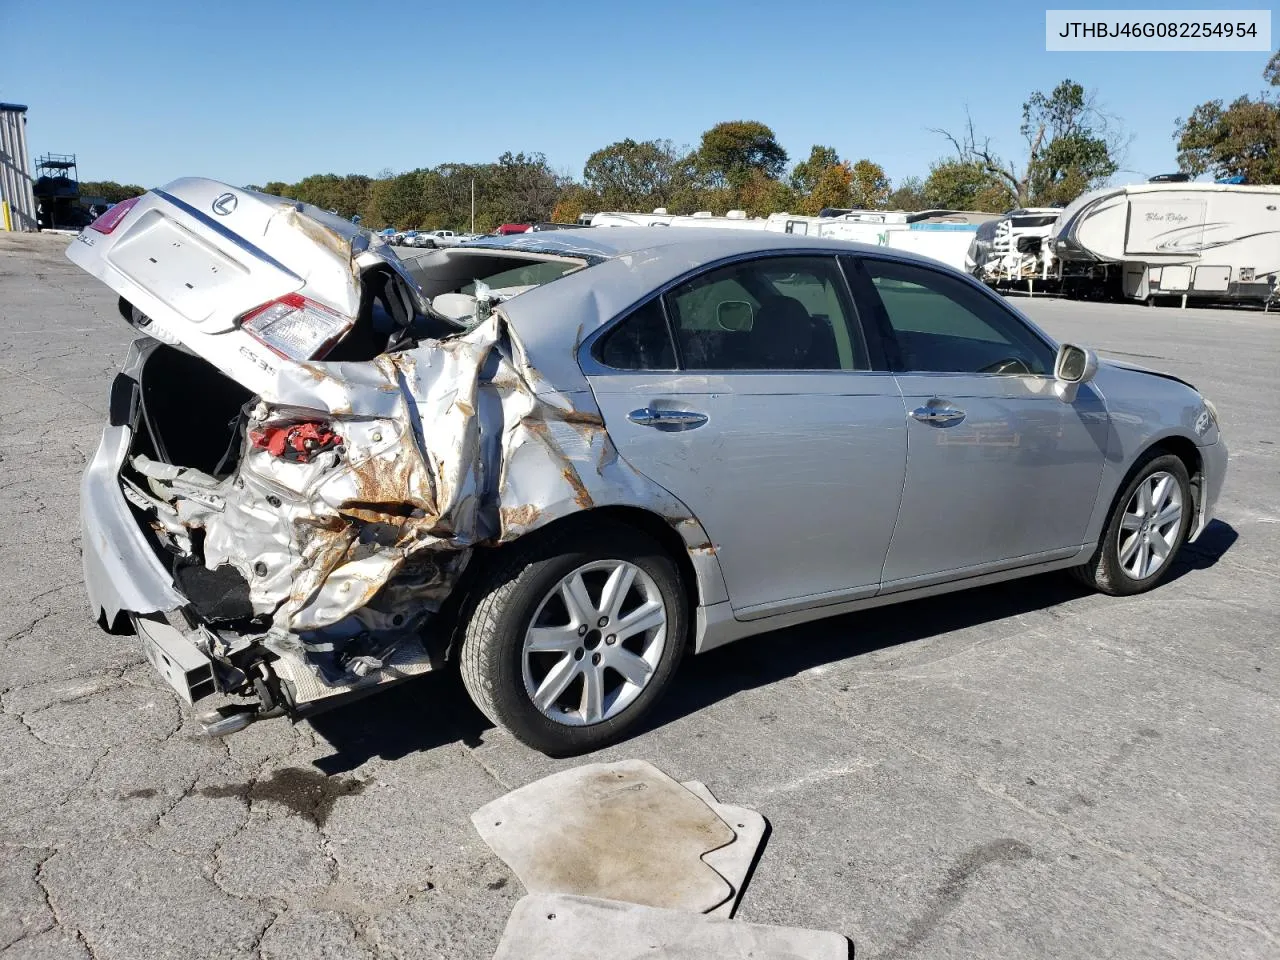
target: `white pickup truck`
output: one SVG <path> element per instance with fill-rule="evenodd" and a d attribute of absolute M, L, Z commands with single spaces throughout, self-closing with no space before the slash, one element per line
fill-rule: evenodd
<path fill-rule="evenodd" d="M 469 235 L 460 234 L 450 230 L 420 231 L 412 240 L 411 246 L 433 248 L 455 246 L 468 239 Z"/>

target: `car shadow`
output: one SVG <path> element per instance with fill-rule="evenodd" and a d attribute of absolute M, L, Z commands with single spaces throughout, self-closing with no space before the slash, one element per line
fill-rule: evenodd
<path fill-rule="evenodd" d="M 1237 531 L 1230 525 L 1222 521 L 1215 519 L 1210 521 L 1195 542 L 1186 544 L 1177 555 L 1166 584 L 1174 581 L 1192 571 L 1204 570 L 1213 566 L 1236 542 L 1239 538 Z"/>
<path fill-rule="evenodd" d="M 746 690 L 769 685 L 816 667 L 884 649 L 1037 611 L 1089 596 L 1091 591 L 1064 573 L 1056 572 L 865 610 L 757 635 L 687 660 L 676 675 L 672 687 L 636 733 L 657 728 Z M 319 715 L 308 721 L 335 751 L 314 764 L 328 776 L 349 771 L 376 757 L 388 761 L 455 742 L 475 747 L 492 725 L 468 698 L 456 670 L 446 668 Z M 1230 524 L 1212 520 L 1196 543 L 1183 548 L 1165 586 L 1190 572 L 1210 568 L 1239 538 Z"/>
<path fill-rule="evenodd" d="M 493 726 L 474 705 L 466 693 L 456 669 L 446 668 L 399 684 L 387 690 L 343 705 L 308 719 L 314 730 L 333 747 L 333 753 L 314 762 L 314 766 L 328 776 L 354 770 L 371 759 L 396 760 L 412 754 L 459 741 L 468 746 L 479 746 L 483 732 Z"/>
<path fill-rule="evenodd" d="M 1040 610 L 1092 595 L 1093 591 L 1063 572 L 1053 572 L 982 587 L 964 590 L 838 616 L 750 637 L 691 659 L 678 672 L 672 689 L 645 722 L 645 729 L 656 728 L 741 691 L 774 683 L 818 666 Z M 1161 589 L 1190 572 L 1212 567 L 1239 537 L 1231 525 L 1215 520 L 1210 522 L 1195 543 L 1184 546 Z"/>

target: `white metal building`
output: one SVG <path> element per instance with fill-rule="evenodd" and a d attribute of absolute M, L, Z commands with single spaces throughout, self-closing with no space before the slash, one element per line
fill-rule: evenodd
<path fill-rule="evenodd" d="M 26 139 L 26 105 L 0 103 L 0 230 L 33 231 L 37 229 L 37 213 L 32 184 L 30 159 Z"/>

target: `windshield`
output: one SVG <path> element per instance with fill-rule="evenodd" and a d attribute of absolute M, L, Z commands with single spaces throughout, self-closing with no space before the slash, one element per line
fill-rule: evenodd
<path fill-rule="evenodd" d="M 576 262 L 556 261 L 540 261 L 521 265 L 494 273 L 487 273 L 458 288 L 458 292 L 469 295 L 476 296 L 476 282 L 482 282 L 492 290 L 500 290 L 514 287 L 528 288 L 543 285 L 581 268 L 582 264 Z"/>

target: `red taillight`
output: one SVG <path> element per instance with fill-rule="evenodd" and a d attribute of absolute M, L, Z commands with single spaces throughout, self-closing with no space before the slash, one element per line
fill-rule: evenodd
<path fill-rule="evenodd" d="M 103 234 L 110 234 L 116 228 L 129 212 L 139 201 L 142 197 L 133 197 L 117 203 L 96 219 L 90 226 L 94 230 Z"/>
<path fill-rule="evenodd" d="M 296 360 L 319 359 L 350 330 L 355 321 L 298 294 L 287 294 L 244 315 L 240 322 L 243 329 L 280 356 Z"/>

